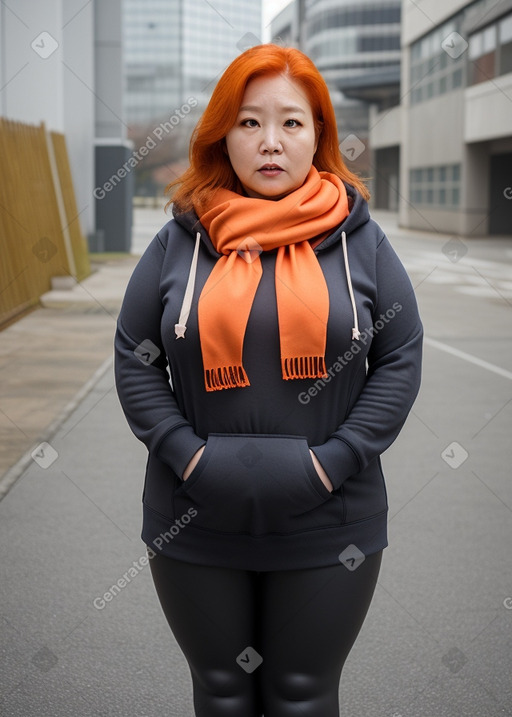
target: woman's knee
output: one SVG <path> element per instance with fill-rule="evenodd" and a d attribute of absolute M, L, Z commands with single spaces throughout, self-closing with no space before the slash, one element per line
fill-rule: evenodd
<path fill-rule="evenodd" d="M 246 692 L 248 684 L 247 675 L 239 675 L 236 670 L 218 669 L 214 668 L 198 670 L 192 666 L 192 674 L 196 685 L 199 686 L 204 693 L 227 698 L 236 696 Z M 234 666 L 239 669 L 238 665 Z"/>
<path fill-rule="evenodd" d="M 283 701 L 300 702 L 310 702 L 315 701 L 324 696 L 333 680 L 327 680 L 325 675 L 319 676 L 297 672 L 284 672 L 280 674 L 273 670 L 273 674 L 265 676 L 263 680 L 265 687 L 265 692 L 270 693 L 276 697 Z"/>
<path fill-rule="evenodd" d="M 238 675 L 236 671 L 213 669 L 198 671 L 192 668 L 191 672 L 192 676 L 195 708 L 197 716 L 220 717 L 261 717 L 261 712 L 259 708 L 260 698 L 256 688 L 256 684 L 250 675 Z"/>

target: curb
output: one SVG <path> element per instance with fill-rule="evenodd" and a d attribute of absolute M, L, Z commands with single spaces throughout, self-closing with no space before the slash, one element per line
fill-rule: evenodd
<path fill-rule="evenodd" d="M 101 379 L 113 364 L 113 355 L 107 358 L 82 387 L 54 420 L 45 428 L 36 445 L 44 441 L 49 442 L 55 435 L 63 424 Z M 0 501 L 7 495 L 9 491 L 19 478 L 25 471 L 33 460 L 32 455 L 33 448 L 27 451 L 17 462 L 0 477 Z"/>

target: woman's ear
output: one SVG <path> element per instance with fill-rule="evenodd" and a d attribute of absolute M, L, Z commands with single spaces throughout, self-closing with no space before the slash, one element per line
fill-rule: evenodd
<path fill-rule="evenodd" d="M 315 124 L 315 135 L 316 137 L 315 146 L 314 152 L 315 154 L 318 148 L 318 145 L 321 134 L 322 133 L 324 124 L 323 121 L 317 121 Z"/>

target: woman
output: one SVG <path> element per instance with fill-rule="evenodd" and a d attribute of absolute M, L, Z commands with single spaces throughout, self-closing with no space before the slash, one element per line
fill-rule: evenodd
<path fill-rule="evenodd" d="M 387 500 L 379 456 L 397 437 L 416 396 L 420 380 L 422 329 L 410 281 L 382 231 L 369 217 L 366 187 L 345 166 L 339 152 L 335 117 L 325 83 L 310 60 L 297 50 L 265 45 L 246 50 L 225 70 L 191 139 L 190 168 L 171 186 L 174 218 L 157 234 L 133 273 L 119 318 L 116 339 L 116 380 L 121 403 L 134 434 L 148 446 L 143 532 L 157 593 L 168 622 L 190 666 L 196 716 L 334 717 L 339 714 L 338 691 L 342 667 L 363 623 L 376 583 L 386 536 Z"/>

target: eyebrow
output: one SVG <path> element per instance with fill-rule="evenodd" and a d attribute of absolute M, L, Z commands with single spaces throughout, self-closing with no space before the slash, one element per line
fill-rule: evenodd
<path fill-rule="evenodd" d="M 305 115 L 305 111 L 301 108 L 297 106 L 292 105 L 290 106 L 286 106 L 279 108 L 284 112 L 291 112 L 295 113 L 299 112 Z M 250 105 L 247 105 L 240 107 L 239 112 L 246 111 L 257 112 L 263 109 L 259 106 Z"/>

